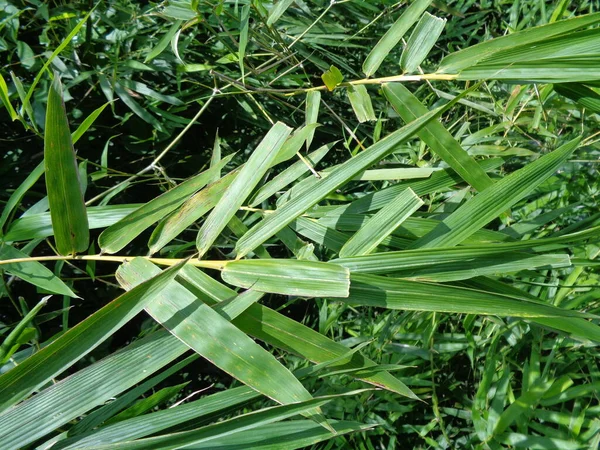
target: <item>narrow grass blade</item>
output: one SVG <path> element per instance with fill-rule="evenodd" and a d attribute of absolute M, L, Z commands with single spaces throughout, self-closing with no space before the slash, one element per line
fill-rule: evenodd
<path fill-rule="evenodd" d="M 89 232 L 87 215 L 80 186 L 75 153 L 72 145 L 68 122 L 62 96 L 62 86 L 57 73 L 49 89 L 44 142 L 44 154 L 46 185 L 55 240 L 58 252 L 63 255 L 67 255 L 85 251 L 89 245 Z"/>
<path fill-rule="evenodd" d="M 148 63 L 158 56 L 166 49 L 174 35 L 175 35 L 180 28 L 183 23 L 183 20 L 176 20 L 165 34 L 163 35 L 158 43 L 152 49 L 145 58 L 144 63 Z"/>
<path fill-rule="evenodd" d="M 408 40 L 406 47 L 403 52 L 400 59 L 400 65 L 404 73 L 412 73 L 416 71 L 419 66 L 425 59 L 437 41 L 445 26 L 446 20 L 437 17 L 425 12 L 419 21 Z"/>
<path fill-rule="evenodd" d="M 274 166 L 292 158 L 298 153 L 304 143 L 314 132 L 314 131 L 318 126 L 318 124 L 315 123 L 309 124 L 297 130 L 285 141 L 272 164 L 270 165 Z"/>
<path fill-rule="evenodd" d="M 466 68 L 469 67 L 499 51 L 519 46 L 531 44 L 541 41 L 547 40 L 555 36 L 566 35 L 574 31 L 589 27 L 600 22 L 600 13 L 595 13 L 532 28 L 483 42 L 451 54 L 444 58 L 438 70 L 441 73 L 457 73 Z"/>
<path fill-rule="evenodd" d="M 347 89 L 348 98 L 355 114 L 359 122 L 362 123 L 368 121 L 373 121 L 377 120 L 372 106 L 371 99 L 365 86 L 363 85 L 358 85 L 354 86 L 349 86 Z"/>
<path fill-rule="evenodd" d="M 415 311 L 429 311 L 451 313 L 493 315 L 529 318 L 536 318 L 585 317 L 586 314 L 575 311 L 565 310 L 531 300 L 452 286 L 394 279 L 375 275 L 353 274 L 351 278 L 350 296 L 342 301 L 354 306 L 366 306 Z"/>
<path fill-rule="evenodd" d="M 281 259 L 257 260 L 250 260 L 230 261 L 225 264 L 222 271 L 223 280 L 228 283 L 239 287 L 248 288 L 259 291 L 290 295 L 309 297 L 347 297 L 349 285 L 349 270 L 337 265 L 323 262 L 317 262 L 302 260 Z"/>
<path fill-rule="evenodd" d="M 350 256 L 365 255 L 372 252 L 389 235 L 405 220 L 423 205 L 423 201 L 409 188 L 400 194 L 391 202 L 383 208 L 366 222 L 364 226 L 348 240 L 339 253 L 340 257 L 343 258 Z"/>
<path fill-rule="evenodd" d="M 110 102 L 107 102 L 95 110 L 91 113 L 86 118 L 80 125 L 71 135 L 72 143 L 75 144 L 92 125 L 99 116 L 108 105 L 110 105 Z"/>
<path fill-rule="evenodd" d="M 306 96 L 305 115 L 305 125 L 316 124 L 318 121 L 318 117 L 321 98 L 321 91 L 309 91 Z M 309 135 L 306 140 L 306 149 L 309 149 L 313 139 L 314 135 L 314 129 Z"/>
<path fill-rule="evenodd" d="M 274 160 L 292 129 L 280 122 L 274 125 L 252 154 L 249 159 L 243 166 L 233 182 L 229 186 L 199 231 L 196 242 L 200 258 L 210 248 L 215 240 L 252 191 L 260 181 L 266 171 Z"/>
<path fill-rule="evenodd" d="M 172 283 L 156 301 L 146 305 L 146 311 L 174 335 L 199 354 L 240 381 L 276 401 L 283 404 L 309 400 L 311 396 L 297 379 L 269 353 L 231 323 L 178 283 Z M 137 258 L 128 263 L 122 265 L 117 273 L 118 281 L 129 290 L 149 276 L 160 270 L 145 259 Z M 316 411 L 313 416 L 319 423 L 325 423 L 325 419 Z"/>
<path fill-rule="evenodd" d="M 222 160 L 219 164 L 191 178 L 174 188 L 153 199 L 102 232 L 99 237 L 98 242 L 103 253 L 116 253 L 128 244 L 147 228 L 173 211 L 185 202 L 193 194 L 204 187 L 229 161 L 233 155 Z"/>
<path fill-rule="evenodd" d="M 304 161 L 297 161 L 260 188 L 256 193 L 248 206 L 255 207 L 276 193 L 295 181 L 309 170 Z M 305 158 L 313 167 L 333 148 L 334 143 L 323 146 L 305 157 Z"/>
<path fill-rule="evenodd" d="M 9 114 L 12 121 L 13 121 L 19 118 L 19 116 L 11 104 L 8 91 L 8 87 L 2 75 L 0 73 L 0 101 L 4 106 Z"/>
<path fill-rule="evenodd" d="M 362 171 L 382 159 L 395 149 L 397 145 L 411 137 L 430 121 L 434 119 L 445 110 L 450 107 L 450 103 L 443 107 L 435 110 L 421 117 L 402 128 L 387 136 L 361 153 L 341 164 L 326 177 L 318 181 L 310 192 L 305 195 L 297 197 L 286 203 L 255 226 L 236 243 L 237 259 L 242 257 L 272 236 L 308 209 L 320 201 L 331 192 L 342 185 Z"/>
<path fill-rule="evenodd" d="M 577 147 L 581 139 L 577 138 L 519 170 L 503 178 L 487 189 L 466 202 L 428 234 L 414 243 L 413 248 L 450 247 L 459 244 L 476 231 L 504 212 L 547 179 L 561 166 Z"/>
<path fill-rule="evenodd" d="M 419 137 L 458 174 L 478 191 L 482 191 L 492 185 L 492 181 L 482 168 L 475 162 L 438 120 L 429 123 L 418 132 Z M 402 118 L 407 123 L 412 121 L 428 112 L 427 108 L 401 83 L 384 84 L 383 90 L 386 97 L 396 111 Z"/>
<path fill-rule="evenodd" d="M 16 220 L 11 225 L 4 238 L 5 242 L 26 241 L 32 239 L 45 238 L 53 235 L 50 213 L 45 213 L 33 214 Z M 87 208 L 87 212 L 90 229 L 104 228 L 112 225 L 139 208 L 140 204 L 124 204 L 122 205 L 110 205 Z"/>
<path fill-rule="evenodd" d="M 249 3 L 243 6 L 241 10 L 240 21 L 239 43 L 238 50 L 238 60 L 241 74 L 242 84 L 246 83 L 245 82 L 244 60 L 246 48 L 248 43 L 249 21 L 250 12 L 251 4 Z"/>
<path fill-rule="evenodd" d="M 263 305 L 257 303 L 252 305 L 237 318 L 233 322 L 239 329 L 252 336 L 278 348 L 301 356 L 316 363 L 322 363 L 330 361 L 348 354 L 351 349 L 330 339 L 306 326 L 291 319 Z M 189 265 L 183 268 L 179 280 L 185 287 L 209 305 L 216 305 L 236 295 L 236 292 L 213 279 L 198 269 Z M 357 377 L 363 381 L 413 399 L 418 397 L 403 383 L 387 372 L 380 372 Z M 375 366 L 374 362 L 357 352 L 344 360 L 329 369 L 360 369 Z"/>
<path fill-rule="evenodd" d="M 46 296 L 33 307 L 27 314 L 12 330 L 0 345 L 0 365 L 3 365 L 10 357 L 18 347 L 18 342 L 21 335 L 30 324 L 31 322 L 42 308 L 46 305 L 48 300 L 52 296 Z M 15 346 L 16 344 L 16 348 L 12 348 Z"/>
<path fill-rule="evenodd" d="M 186 351 L 187 347 L 180 345 L 174 350 L 163 342 L 171 336 L 161 331 L 140 340 L 94 364 L 64 379 L 39 393 L 33 397 L 0 415 L 0 426 L 2 430 L 0 437 L 0 447 L 5 448 L 21 448 L 109 400 L 171 362 Z"/>
<path fill-rule="evenodd" d="M 34 185 L 44 172 L 44 162 L 42 161 L 36 166 L 14 192 L 13 192 L 4 206 L 0 218 L 0 234 L 10 215 L 14 209 L 20 202 L 27 191 Z"/>
<path fill-rule="evenodd" d="M 0 265 L 0 269 L 4 270 L 10 274 L 15 276 L 26 282 L 39 287 L 46 291 L 71 297 L 78 297 L 66 284 L 51 271 L 38 261 L 33 260 L 26 262 Z M 27 258 L 30 256 L 7 244 L 0 245 L 0 261 L 4 260 L 22 258 Z"/>
<path fill-rule="evenodd" d="M 164 289 L 182 267 L 181 263 L 166 270 L 127 293 L 117 298 L 77 325 L 67 331 L 50 344 L 42 349 L 8 372 L 0 376 L 0 412 L 4 411 L 50 380 L 90 352 L 136 315 Z"/>
<path fill-rule="evenodd" d="M 415 0 L 403 13 L 373 48 L 365 60 L 362 67 L 363 72 L 369 77 L 376 72 L 383 61 L 402 38 L 412 25 L 416 23 L 432 1 L 430 0 Z"/>

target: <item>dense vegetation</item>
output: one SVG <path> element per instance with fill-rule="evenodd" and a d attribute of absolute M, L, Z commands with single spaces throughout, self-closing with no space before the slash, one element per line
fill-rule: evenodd
<path fill-rule="evenodd" d="M 597 126 L 600 109 L 600 15 L 594 2 L 473 0 L 441 1 L 283 0 L 62 3 L 0 0 L 0 134 L 2 147 L 0 212 L 0 448 L 105 449 L 480 448 L 596 449 L 600 446 L 599 283 L 597 272 L 600 235 Z"/>

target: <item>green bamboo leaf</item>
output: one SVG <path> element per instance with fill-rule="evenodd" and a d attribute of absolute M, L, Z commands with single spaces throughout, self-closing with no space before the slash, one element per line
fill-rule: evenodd
<path fill-rule="evenodd" d="M 0 101 L 4 106 L 9 114 L 12 121 L 13 121 L 19 118 L 19 116 L 13 107 L 10 101 L 7 84 L 0 73 Z"/>
<path fill-rule="evenodd" d="M 215 166 L 189 179 L 172 189 L 153 199 L 102 232 L 99 237 L 98 242 L 103 253 L 116 253 L 128 244 L 147 228 L 173 211 L 185 202 L 193 194 L 204 187 L 231 159 L 234 155 L 230 155 Z"/>
<path fill-rule="evenodd" d="M 159 293 L 158 300 L 146 305 L 146 311 L 174 335 L 199 354 L 240 381 L 276 401 L 283 404 L 309 400 L 311 396 L 291 372 L 279 363 L 275 357 L 253 341 L 252 339 L 178 283 L 171 283 L 163 295 Z M 136 284 L 143 283 L 144 277 L 141 273 L 156 273 L 160 270 L 145 259 L 135 258 L 131 262 L 121 265 L 117 273 L 117 277 L 122 286 L 131 290 Z M 317 410 L 309 415 L 319 423 L 326 424 L 325 419 Z"/>
<path fill-rule="evenodd" d="M 120 81 L 120 84 L 124 87 L 147 97 L 167 103 L 172 105 L 179 106 L 184 105 L 184 102 L 179 99 L 175 96 L 162 94 L 152 89 L 144 83 L 139 82 L 125 79 Z"/>
<path fill-rule="evenodd" d="M 274 166 L 290 159 L 296 155 L 304 143 L 319 125 L 315 123 L 309 124 L 295 131 L 284 143 L 271 165 Z"/>
<path fill-rule="evenodd" d="M 560 83 L 553 85 L 554 90 L 559 94 L 568 98 L 576 102 L 583 107 L 595 113 L 600 113 L 600 94 L 581 84 L 577 83 Z"/>
<path fill-rule="evenodd" d="M 235 170 L 196 193 L 183 203 L 180 208 L 157 225 L 150 238 L 148 244 L 150 254 L 154 254 L 170 242 L 188 227 L 214 207 L 237 175 L 240 170 Z"/>
<path fill-rule="evenodd" d="M 451 106 L 451 102 L 438 109 L 430 112 L 384 138 L 354 157 L 341 164 L 326 177 L 317 181 L 308 194 L 297 197 L 286 203 L 256 225 L 237 242 L 236 249 L 238 259 L 242 257 L 272 236 L 326 196 L 365 169 L 379 161 L 393 151 L 397 145 L 406 140 L 416 133 L 429 122 Z"/>
<path fill-rule="evenodd" d="M 63 255 L 75 254 L 86 250 L 89 245 L 89 235 L 88 220 L 80 186 L 75 154 L 72 144 L 66 112 L 62 97 L 62 86 L 57 73 L 49 89 L 44 142 L 44 153 L 46 185 L 55 240 L 58 252 Z"/>
<path fill-rule="evenodd" d="M 567 35 L 577 30 L 583 29 L 600 22 L 600 13 L 595 13 L 569 19 L 549 24 L 531 28 L 477 44 L 446 56 L 443 60 L 438 70 L 441 73 L 457 73 L 464 69 L 472 66 L 482 60 L 487 58 L 497 52 L 519 46 L 533 44 L 540 41 L 544 41 L 555 36 L 563 35 Z"/>
<path fill-rule="evenodd" d="M 353 393 L 325 396 L 305 401 L 262 409 L 251 413 L 245 414 L 201 428 L 132 441 L 120 442 L 114 445 L 110 444 L 101 446 L 90 447 L 90 450 L 105 450 L 117 448 L 127 450 L 140 450 L 144 449 L 163 450 L 172 450 L 194 445 L 211 442 L 216 438 L 229 436 L 239 432 L 251 432 L 256 428 L 268 424 L 284 420 L 299 414 L 305 414 L 313 409 L 321 407 L 340 395 L 352 395 Z M 330 432 L 330 437 L 336 431 L 332 428 Z"/>
<path fill-rule="evenodd" d="M 463 182 L 463 179 L 450 169 L 446 169 L 435 172 L 432 176 L 425 180 L 419 181 L 407 181 L 398 183 L 376 192 L 368 194 L 348 204 L 340 206 L 334 210 L 328 211 L 327 215 L 334 216 L 339 216 L 343 214 L 347 214 L 362 213 L 379 209 L 383 207 L 405 189 L 409 187 L 419 196 L 423 196 L 452 186 Z M 501 166 L 504 161 L 500 158 L 495 158 L 476 162 L 485 171 L 492 170 Z"/>
<path fill-rule="evenodd" d="M 482 191 L 492 185 L 492 181 L 485 172 L 468 154 L 438 120 L 431 122 L 418 133 L 419 137 L 458 174 L 478 191 Z M 428 112 L 427 108 L 401 83 L 384 84 L 383 90 L 386 97 L 405 122 L 409 123 Z"/>
<path fill-rule="evenodd" d="M 402 38 L 412 25 L 416 23 L 432 1 L 430 0 L 415 0 L 411 5 L 407 7 L 403 13 L 373 48 L 365 60 L 362 67 L 363 72 L 369 77 L 376 72 L 383 61 Z"/>
<path fill-rule="evenodd" d="M 166 48 L 173 37 L 177 32 L 180 28 L 183 23 L 183 20 L 176 20 L 171 26 L 168 31 L 164 34 L 158 43 L 152 49 L 145 58 L 144 63 L 148 63 L 161 54 Z"/>
<path fill-rule="evenodd" d="M 51 343 L 6 373 L 0 376 L 0 414 L 55 377 L 94 349 L 137 314 L 160 293 L 175 276 L 185 262 L 183 262 L 168 269 L 114 300 L 63 334 Z"/>
<path fill-rule="evenodd" d="M 304 161 L 300 160 L 291 165 L 259 189 L 253 197 L 248 206 L 255 207 L 296 180 L 310 170 Z M 314 167 L 322 158 L 326 156 L 329 151 L 336 144 L 332 143 L 323 146 L 306 156 L 305 159 Z"/>
<path fill-rule="evenodd" d="M 420 178 L 428 178 L 435 172 L 439 170 L 435 168 L 421 167 L 417 168 L 403 168 L 381 169 L 366 170 L 354 179 L 364 181 L 402 180 Z"/>
<path fill-rule="evenodd" d="M 449 313 L 492 315 L 520 317 L 533 319 L 542 318 L 576 318 L 587 317 L 585 313 L 562 309 L 539 302 L 535 302 L 527 299 L 453 286 L 396 279 L 377 275 L 351 274 L 350 297 L 343 299 L 344 302 L 354 306 L 365 306 L 414 311 L 429 311 Z"/>
<path fill-rule="evenodd" d="M 15 87 L 20 100 L 22 104 L 19 113 L 20 117 L 24 117 L 23 111 L 24 111 L 33 127 L 37 130 L 37 124 L 34 115 L 33 109 L 31 104 L 27 99 L 27 94 L 23 85 L 20 79 L 11 70 L 11 78 Z"/>
<path fill-rule="evenodd" d="M 238 58 L 241 75 L 242 83 L 243 85 L 245 83 L 244 60 L 246 48 L 248 43 L 249 21 L 250 12 L 251 4 L 249 3 L 243 6 L 241 10 L 240 21 L 239 43 L 238 50 Z"/>
<path fill-rule="evenodd" d="M 383 208 L 366 222 L 364 226 L 348 240 L 339 252 L 340 257 L 343 258 L 350 256 L 365 255 L 372 252 L 389 235 L 404 221 L 424 204 L 422 200 L 409 188 L 397 196 L 395 199 Z"/>
<path fill-rule="evenodd" d="M 109 443 L 136 439 L 155 434 L 177 425 L 208 416 L 220 411 L 228 411 L 233 407 L 240 406 L 259 397 L 259 393 L 247 386 L 235 387 L 177 407 L 158 411 L 139 417 L 128 419 L 118 423 L 105 426 L 91 432 L 61 441 L 59 448 L 63 450 L 71 450 L 91 447 Z M 169 334 L 179 345 L 187 349 L 187 347 L 176 338 Z"/>
<path fill-rule="evenodd" d="M 10 409 L 0 416 L 0 425 L 2 429 L 0 444 L 3 448 L 21 448 L 109 400 L 144 379 L 149 375 L 170 363 L 187 351 L 187 347 L 177 341 L 177 347 L 168 344 L 170 336 L 164 332 L 158 332 L 136 341 L 118 352 L 110 355 L 102 360 L 62 380 L 37 394 L 33 398 Z M 59 357 L 70 350 L 64 349 L 53 357 Z M 91 384 L 95 387 L 89 390 Z"/>
<path fill-rule="evenodd" d="M 143 120 L 154 127 L 158 131 L 162 132 L 164 131 L 163 127 L 160 122 L 137 102 L 133 99 L 129 93 L 117 82 L 115 82 L 113 87 L 116 94 L 131 111 Z"/>
<path fill-rule="evenodd" d="M 5 242 L 25 241 L 33 239 L 45 238 L 53 235 L 50 212 L 28 215 L 17 220 L 12 223 L 4 238 Z M 95 229 L 108 227 L 112 225 L 139 208 L 141 204 L 124 204 L 122 205 L 111 205 L 92 207 L 87 207 L 87 212 L 90 229 Z"/>
<path fill-rule="evenodd" d="M 86 118 L 80 125 L 71 135 L 72 143 L 75 144 L 83 135 L 95 121 L 98 117 L 103 111 L 111 102 L 107 102 L 89 114 Z"/>
<path fill-rule="evenodd" d="M 335 66 L 331 65 L 329 69 L 324 72 L 321 77 L 325 85 L 329 91 L 332 91 L 343 81 L 344 77 L 339 69 Z"/>
<path fill-rule="evenodd" d="M 354 112 L 357 118 L 360 123 L 377 120 L 373 108 L 370 97 L 366 88 L 364 85 L 358 85 L 354 86 L 349 86 L 347 90 L 347 94 Z"/>
<path fill-rule="evenodd" d="M 259 426 L 253 429 L 251 433 L 242 431 L 218 438 L 212 439 L 203 444 L 195 444 L 193 448 L 197 450 L 221 450 L 237 448 L 242 449 L 265 450 L 288 450 L 310 448 L 315 444 L 332 439 L 332 434 L 328 431 L 311 421 L 305 420 L 292 420 Z M 369 430 L 373 425 L 347 421 L 330 421 L 337 438 L 345 434 Z"/>
<path fill-rule="evenodd" d="M 217 129 L 215 134 L 215 138 L 213 146 L 213 150 L 211 156 L 210 167 L 212 168 L 218 165 L 222 158 L 221 153 L 221 147 L 219 135 Z M 221 170 L 219 169 L 217 173 L 210 179 L 210 183 L 214 182 L 221 178 Z"/>
<path fill-rule="evenodd" d="M 71 297 L 78 297 L 62 280 L 38 261 L 33 260 L 28 262 L 5 264 L 0 266 L 0 268 L 24 281 L 39 287 L 46 291 Z M 22 258 L 28 258 L 29 255 L 7 244 L 0 245 L 0 261 L 4 260 Z"/>
<path fill-rule="evenodd" d="M 267 25 L 272 26 L 285 12 L 294 2 L 296 0 L 278 0 L 274 5 L 269 12 L 269 15 L 267 19 Z"/>
<path fill-rule="evenodd" d="M 485 190 L 466 202 L 428 234 L 414 243 L 413 248 L 451 247 L 458 244 L 505 211 L 532 191 L 555 172 L 573 152 L 577 147 L 581 139 L 577 138 L 565 144 L 554 151 L 503 178 Z"/>
<path fill-rule="evenodd" d="M 291 132 L 291 128 L 278 121 L 270 130 L 241 169 L 239 173 L 225 191 L 221 198 L 205 221 L 198 233 L 196 243 L 200 258 L 210 248 L 215 240 L 252 191 L 260 181 L 264 174 L 276 157 L 278 152 Z"/>
<path fill-rule="evenodd" d="M 400 65 L 404 73 L 411 73 L 416 71 L 419 66 L 425 59 L 437 41 L 443 30 L 447 20 L 437 17 L 425 12 L 417 24 L 407 42 L 406 47 L 403 52 L 400 59 Z"/>
<path fill-rule="evenodd" d="M 349 280 L 349 274 L 348 270 L 337 265 L 327 263 L 302 260 L 274 259 L 229 261 L 225 264 L 222 271 L 222 277 L 225 282 L 239 287 L 250 288 L 257 291 L 276 293 L 284 295 L 290 295 L 310 297 L 344 297 L 348 296 Z"/>
<path fill-rule="evenodd" d="M 239 329 L 252 336 L 278 348 L 301 356 L 316 363 L 322 363 L 330 361 L 348 354 L 351 349 L 330 339 L 306 326 L 260 304 L 254 303 L 237 318 L 233 322 Z M 196 268 L 189 265 L 182 269 L 180 281 L 185 287 L 209 305 L 216 305 L 235 296 L 236 292 L 215 280 Z M 403 383 L 387 372 L 380 372 L 375 374 L 367 374 L 358 377 L 363 381 L 413 399 L 418 397 Z M 374 362 L 356 352 L 350 357 L 329 368 L 333 370 L 360 369 L 376 366 Z"/>
<path fill-rule="evenodd" d="M 318 116 L 321 98 L 321 92 L 316 90 L 307 92 L 306 96 L 305 115 L 305 124 L 307 125 L 314 124 L 318 122 Z M 306 140 L 306 149 L 308 150 L 312 142 L 314 135 L 314 129 L 309 135 Z"/>
<path fill-rule="evenodd" d="M 530 44 L 521 45 L 496 52 L 475 64 L 460 71 L 458 79 L 470 80 L 485 79 L 520 80 L 534 80 L 538 82 L 562 82 L 593 81 L 597 80 L 600 72 L 595 55 L 600 44 L 600 32 L 598 28 L 559 36 Z"/>

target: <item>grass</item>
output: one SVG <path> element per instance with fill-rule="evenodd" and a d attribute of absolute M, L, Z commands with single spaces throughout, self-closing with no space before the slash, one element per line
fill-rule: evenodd
<path fill-rule="evenodd" d="M 597 144 L 599 16 L 593 3 L 499 2 L 279 2 L 115 2 L 96 6 L 1 4 L 0 45 L 4 46 L 0 86 L 3 152 L 0 227 L 0 340 L 0 448 L 355 448 L 359 449 L 426 448 L 597 448 L 600 441 L 598 349 L 598 281 Z"/>

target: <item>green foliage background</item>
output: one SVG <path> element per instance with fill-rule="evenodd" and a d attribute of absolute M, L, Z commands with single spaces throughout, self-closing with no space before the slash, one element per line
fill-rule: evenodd
<path fill-rule="evenodd" d="M 518 66 L 520 32 L 598 11 L 596 1 L 420 1 L 430 14 L 447 20 L 440 37 L 413 74 L 403 74 L 399 61 L 411 32 L 387 54 L 376 74 L 365 79 L 363 61 L 409 6 L 403 1 L 197 1 L 80 3 L 0 0 L 0 48 L 3 108 L 0 112 L 2 230 L 0 260 L 33 257 L 29 262 L 3 266 L 0 306 L 0 448 L 118 448 L 181 448 L 183 440 L 193 448 L 597 448 L 600 441 L 598 343 L 598 235 L 597 180 L 600 59 L 594 22 L 577 48 L 573 31 L 558 36 L 556 47 L 540 49 Z M 131 291 L 133 287 L 160 271 L 143 259 L 119 265 L 147 253 L 167 211 L 136 236 L 130 225 L 108 228 L 131 212 L 213 166 L 209 184 L 251 160 L 264 137 L 265 154 L 275 157 L 277 121 L 297 131 L 307 123 L 307 102 L 316 101 L 319 111 L 312 144 L 305 133 L 287 161 L 263 172 L 253 170 L 256 184 L 240 203 L 225 221 L 198 264 L 214 281 L 193 281 L 200 270 L 177 267 Z M 64 179 L 66 189 L 82 189 L 90 223 L 89 259 L 58 258 L 50 221 L 42 167 L 48 100 L 53 78 L 60 78 L 75 148 L 80 180 Z M 243 280 L 232 262 L 257 225 L 295 199 L 317 195 L 315 186 L 410 122 L 405 115 L 412 97 L 427 111 L 444 106 L 439 122 L 487 175 L 466 168 L 467 177 L 412 132 L 360 176 L 353 175 L 302 211 L 302 216 L 243 254 L 260 274 Z M 373 197 L 395 186 L 412 189 L 422 201 L 401 226 L 393 225 L 375 245 L 375 258 L 401 251 L 393 269 L 378 267 L 376 279 L 360 273 L 367 266 L 345 242 L 394 197 Z M 522 196 L 459 242 L 430 248 L 422 238 L 471 202 L 510 176 L 524 184 Z M 446 55 L 507 34 L 518 37 L 502 67 L 540 76 L 503 75 L 492 62 L 441 73 Z M 209 211 L 162 247 L 152 247 L 153 256 L 174 264 L 196 253 L 196 239 Z M 291 329 L 287 321 L 266 340 L 247 317 L 258 302 L 305 326 Z M 248 339 L 242 352 L 256 352 L 261 379 L 218 358 L 238 344 L 236 332 L 257 337 L 260 347 Z M 160 412 L 215 400 L 203 416 L 184 418 L 162 430 Z M 294 164 L 302 169 L 272 195 L 250 206 L 257 191 Z M 214 360 L 189 343 L 206 344 L 212 322 L 232 326 L 215 339 Z M 464 222 L 516 195 L 517 182 L 462 218 Z M 147 433 L 103 441 L 102 433 L 118 423 L 133 430 L 148 425 Z M 555 157 L 565 153 L 539 182 L 520 171 Z M 316 167 L 319 179 L 303 166 L 308 152 L 332 146 Z M 294 263 L 275 262 L 289 277 L 281 286 L 269 278 L 279 267 L 267 267 L 268 256 Z M 34 414 L 73 404 L 67 420 Z M 169 313 L 201 332 L 200 338 L 169 323 Z M 135 303 L 139 313 L 121 317 L 115 301 Z M 301 296 L 291 295 L 310 268 L 311 282 Z M 418 113 L 416 122 L 442 140 L 444 136 Z M 303 342 L 307 327 L 330 340 Z M 373 169 L 409 169 L 405 180 Z M 99 382 L 106 397 L 84 397 Z M 123 247 L 108 243 L 111 233 L 126 238 Z M 553 60 L 558 47 L 572 49 L 573 54 Z M 378 288 L 372 298 L 357 291 L 364 285 Z M 401 280 L 383 296 L 385 278 Z M 340 287 L 351 293 L 342 296 L 330 279 L 339 275 Z M 383 384 L 361 382 L 375 375 L 386 378 Z M 160 355 L 146 368 L 142 354 Z M 372 78 L 399 76 L 387 85 Z M 206 358 L 197 358 L 173 334 Z M 100 370 L 105 357 L 113 364 L 106 373 Z M 356 114 L 357 103 L 365 108 L 366 119 Z M 89 328 L 74 327 L 89 318 Z M 135 375 L 136 364 L 148 373 Z"/>

